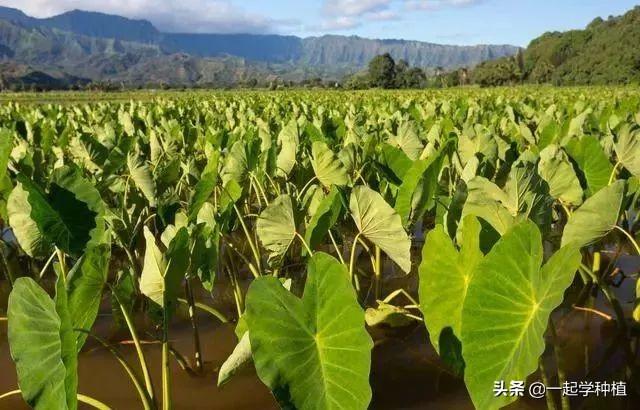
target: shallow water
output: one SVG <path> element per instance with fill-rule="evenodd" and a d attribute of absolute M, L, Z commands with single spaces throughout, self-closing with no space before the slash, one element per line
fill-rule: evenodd
<path fill-rule="evenodd" d="M 370 329 L 375 345 L 372 356 L 371 384 L 373 391 L 372 409 L 474 409 L 462 380 L 449 372 L 428 342 L 428 336 L 423 324 L 416 323 L 400 329 L 378 328 Z M 191 376 L 172 361 L 173 395 L 176 409 L 278 409 L 268 389 L 260 381 L 251 365 L 244 369 L 222 388 L 216 388 L 217 370 L 235 346 L 234 323 L 223 324 L 201 311 L 198 315 L 205 370 L 202 376 Z M 569 306 L 562 306 L 554 314 L 563 361 L 562 365 L 571 381 L 585 380 L 587 373 L 592 380 L 623 380 L 619 370 L 624 368 L 624 356 L 617 346 L 601 367 L 597 365 L 603 358 L 616 330 L 615 322 L 587 312 L 578 311 Z M 79 392 L 103 401 L 114 409 L 141 409 L 137 394 L 122 367 L 106 349 L 89 339 L 79 357 Z M 137 358 L 133 345 L 126 343 L 129 336 L 126 330 L 114 328 L 109 303 L 105 300 L 93 331 L 112 343 L 125 342 L 118 347 L 127 360 L 137 369 Z M 16 389 L 15 368 L 10 359 L 6 337 L 6 322 L 0 322 L 0 393 Z M 174 348 L 188 358 L 192 357 L 192 331 L 185 313 L 179 312 L 171 326 L 170 339 Z M 217 308 L 232 319 L 234 307 L 230 291 L 221 280 L 216 285 L 213 298 L 202 291 L 198 292 L 198 299 Z M 627 400 L 587 401 L 576 399 L 572 401 L 573 408 L 617 410 L 633 408 L 637 396 Z M 157 395 L 160 391 L 160 370 L 161 346 L 155 342 L 143 346 L 154 380 Z M 627 277 L 615 291 L 625 311 L 629 315 L 633 307 L 635 280 Z M 416 275 L 402 276 L 390 275 L 384 285 L 383 295 L 401 286 L 415 294 L 417 286 Z M 544 400 L 520 400 L 509 409 L 545 409 L 546 405 Z M 623 257 L 617 265 L 628 274 L 638 273 L 638 258 Z M 0 409 L 28 409 L 19 395 L 0 402 Z M 558 383 L 551 375 L 556 373 L 552 348 L 544 355 L 552 385 Z M 0 282 L 0 313 L 4 316 L 8 291 L 7 282 Z M 613 312 L 599 294 L 593 301 L 592 307 L 613 316 Z M 148 321 L 141 317 L 137 319 L 139 329 L 152 329 Z M 152 340 L 141 330 L 142 339 Z"/>

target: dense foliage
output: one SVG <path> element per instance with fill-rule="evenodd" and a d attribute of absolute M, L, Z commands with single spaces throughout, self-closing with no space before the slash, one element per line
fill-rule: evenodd
<path fill-rule="evenodd" d="M 0 268 L 13 288 L 8 302 L 8 339 L 24 401 L 39 409 L 76 409 L 80 400 L 102 409 L 107 406 L 78 393 L 77 366 L 104 296 L 111 300 L 114 321 L 129 331 L 140 360 L 137 366 L 124 360 L 116 347 L 106 344 L 127 371 L 145 409 L 171 408 L 171 389 L 170 354 L 171 318 L 180 303 L 190 306 L 195 352 L 187 365 L 194 374 L 203 369 L 195 307 L 220 315 L 208 306 L 211 298 L 195 299 L 194 286 L 211 291 L 222 282 L 231 283 L 235 299 L 238 345 L 220 369 L 218 383 L 232 383 L 235 370 L 250 363 L 281 405 L 304 409 L 367 409 L 373 395 L 369 382 L 373 343 L 369 330 L 379 327 L 427 326 L 430 342 L 442 357 L 442 367 L 464 379 L 473 404 L 480 409 L 497 409 L 518 399 L 491 393 L 495 381 L 557 378 L 560 386 L 565 379 L 561 361 L 546 369 L 540 359 L 547 346 L 561 354 L 553 325 L 601 295 L 616 327 L 612 352 L 622 351 L 608 377 L 628 381 L 630 400 L 638 399 L 638 325 L 631 316 L 633 301 L 617 299 L 613 284 L 621 274 L 615 265 L 620 255 L 640 252 L 637 242 L 640 186 L 640 94 L 630 89 L 557 89 L 461 90 L 426 93 L 411 92 L 221 93 L 171 97 L 170 93 L 151 101 L 29 105 L 10 103 L 0 107 L 0 219 L 3 230 Z M 155 392 L 133 316 L 143 313 L 158 324 L 154 336 L 162 345 L 162 393 Z M 419 287 L 398 288 L 396 279 L 407 275 L 419 278 Z M 253 280 L 248 290 L 239 285 L 247 277 Z M 637 275 L 627 273 L 623 280 L 634 281 Z"/>
<path fill-rule="evenodd" d="M 480 64 L 473 72 L 474 81 L 482 85 L 502 85 L 516 83 L 522 81 L 534 83 L 552 83 L 558 85 L 597 84 L 640 84 L 640 6 L 619 17 L 609 17 L 606 21 L 598 17 L 583 30 L 546 33 L 532 41 L 524 52 L 523 61 L 513 57 L 504 58 Z"/>

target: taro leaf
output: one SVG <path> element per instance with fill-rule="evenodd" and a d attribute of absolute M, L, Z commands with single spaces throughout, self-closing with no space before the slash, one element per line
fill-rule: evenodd
<path fill-rule="evenodd" d="M 219 388 L 230 380 L 236 372 L 250 362 L 252 354 L 249 332 L 245 332 L 231 354 L 221 366 L 218 375 L 218 379 L 217 384 Z"/>
<path fill-rule="evenodd" d="M 151 207 L 155 207 L 157 206 L 155 185 L 152 174 L 147 164 L 142 160 L 129 153 L 127 159 L 127 163 L 130 176 L 136 187 L 141 191 Z"/>
<path fill-rule="evenodd" d="M 591 136 L 585 136 L 580 139 L 572 139 L 565 148 L 571 157 L 576 163 L 586 182 L 586 192 L 587 198 L 607 185 L 611 174 L 612 174 L 613 168 L 607 156 L 604 152 L 597 139 Z"/>
<path fill-rule="evenodd" d="M 401 218 L 379 193 L 365 186 L 357 186 L 352 191 L 349 205 L 351 213 L 360 234 L 384 251 L 404 272 L 409 273 L 411 269 L 410 249 L 411 241 L 403 227 Z"/>
<path fill-rule="evenodd" d="M 392 136 L 389 140 L 390 144 L 398 147 L 412 160 L 417 160 L 424 149 L 424 145 L 418 136 L 413 122 L 409 121 L 405 121 L 399 125 L 395 136 Z"/>
<path fill-rule="evenodd" d="M 4 179 L 7 172 L 7 168 L 10 156 L 13 146 L 13 136 L 11 131 L 5 128 L 1 128 L 0 131 L 0 180 Z"/>
<path fill-rule="evenodd" d="M 214 151 L 208 159 L 208 162 L 201 176 L 194 189 L 194 193 L 189 206 L 189 218 L 191 221 L 195 220 L 203 204 L 210 198 L 214 191 L 218 180 L 218 164 L 220 155 L 218 151 Z"/>
<path fill-rule="evenodd" d="M 566 204 L 579 205 L 582 203 L 583 191 L 573 168 L 566 155 L 558 145 L 551 144 L 540 152 L 540 161 L 538 164 L 538 171 L 540 175 L 549 185 L 550 195 Z"/>
<path fill-rule="evenodd" d="M 218 260 L 219 238 L 220 236 L 218 228 L 213 217 L 213 206 L 208 203 L 201 208 L 201 212 L 198 215 L 197 226 L 193 233 L 193 248 L 191 252 L 191 261 L 190 268 L 191 274 L 197 275 L 206 290 L 211 291 L 213 287 Z"/>
<path fill-rule="evenodd" d="M 97 316 L 102 298 L 102 294 L 107 278 L 111 253 L 111 244 L 104 244 L 87 249 L 85 253 L 76 263 L 69 273 L 67 280 L 68 306 L 74 329 L 81 329 L 90 330 Z M 87 333 L 77 332 L 77 350 L 80 351 L 87 337 Z"/>
<path fill-rule="evenodd" d="M 127 312 L 132 312 L 136 301 L 136 292 L 134 280 L 132 271 L 126 270 L 117 273 L 118 281 L 112 288 L 111 297 L 111 308 L 114 321 L 118 329 L 125 328 L 126 320 L 120 306 Z"/>
<path fill-rule="evenodd" d="M 278 137 L 278 142 L 281 147 L 277 157 L 276 163 L 278 175 L 287 177 L 296 163 L 296 159 L 299 143 L 299 127 L 294 117 L 281 131 Z"/>
<path fill-rule="evenodd" d="M 247 295 L 246 316 L 255 366 L 260 379 L 273 391 L 279 392 L 288 390 L 292 404 L 298 409 L 366 409 L 371 399 L 371 390 L 369 382 L 372 342 L 364 326 L 364 315 L 351 285 L 346 267 L 327 254 L 318 252 L 310 259 L 305 290 L 302 299 L 297 298 L 283 287 L 279 280 L 273 277 L 262 277 L 253 282 Z"/>
<path fill-rule="evenodd" d="M 65 381 L 66 395 L 67 403 L 70 409 L 77 409 L 77 395 L 78 379 L 77 364 L 78 360 L 77 337 L 74 328 L 68 304 L 68 296 L 62 275 L 59 274 L 56 283 L 56 294 L 54 299 L 56 311 L 60 319 L 61 358 L 66 370 Z"/>
<path fill-rule="evenodd" d="M 619 180 L 595 193 L 592 197 L 588 198 L 570 217 L 564 229 L 562 240 L 562 246 L 573 243 L 580 247 L 588 246 L 600 240 L 615 228 L 617 224 L 622 203 L 624 198 L 625 181 Z"/>
<path fill-rule="evenodd" d="M 565 289 L 571 284 L 581 259 L 579 248 L 572 245 L 558 250 L 542 268 L 543 250 L 540 231 L 532 221 L 524 221 L 508 231 L 479 264 L 468 289 L 462 313 L 461 337 L 463 358 L 466 364 L 465 373 L 465 382 L 475 407 L 479 409 L 498 409 L 514 401 L 518 397 L 495 396 L 492 389 L 495 381 L 524 380 L 538 368 L 538 361 L 545 348 L 544 335 L 551 312 L 562 302 Z"/>
<path fill-rule="evenodd" d="M 342 210 L 342 200 L 340 191 L 335 187 L 332 188 L 328 195 L 321 201 L 306 228 L 305 235 L 305 240 L 312 250 L 322 243 L 329 230 L 336 224 Z"/>
<path fill-rule="evenodd" d="M 406 172 L 410 169 L 413 163 L 402 150 L 389 144 L 385 143 L 381 145 L 381 153 L 383 162 L 393 173 L 396 178 L 400 181 L 402 181 Z"/>
<path fill-rule="evenodd" d="M 270 259 L 274 260 L 278 260 L 283 257 L 296 237 L 296 225 L 291 196 L 284 194 L 278 197 L 265 208 L 260 215 L 257 222 L 257 233 L 263 245 L 270 253 Z"/>
<path fill-rule="evenodd" d="M 317 141 L 312 144 L 312 156 L 311 163 L 317 178 L 325 187 L 329 187 L 332 185 L 344 186 L 348 183 L 346 171 L 344 166 L 341 161 L 337 158 L 333 152 L 324 142 Z"/>
<path fill-rule="evenodd" d="M 619 133 L 618 141 L 615 145 L 615 149 L 619 162 L 623 164 L 625 168 L 635 176 L 640 178 L 640 130 L 636 129 L 632 130 L 629 124 L 625 124 L 621 129 Z"/>
<path fill-rule="evenodd" d="M 219 208 L 222 214 L 233 208 L 234 204 L 242 197 L 243 189 L 235 180 L 230 180 L 229 182 L 223 185 L 220 196 L 219 201 Z"/>
<path fill-rule="evenodd" d="M 403 226 L 407 226 L 412 222 L 420 218 L 424 212 L 435 205 L 434 197 L 437 192 L 438 184 L 438 179 L 442 166 L 443 156 L 438 153 L 432 156 L 428 159 L 415 161 L 412 166 L 405 174 L 401 185 L 399 189 L 395 204 L 395 210 L 402 217 Z"/>
<path fill-rule="evenodd" d="M 463 166 L 476 155 L 480 154 L 482 158 L 491 161 L 495 160 L 498 155 L 498 146 L 495 138 L 488 130 L 481 126 L 479 126 L 474 129 L 466 129 L 458 139 L 458 149 L 461 161 Z"/>
<path fill-rule="evenodd" d="M 250 142 L 242 141 L 236 141 L 232 146 L 225 160 L 225 164 L 221 174 L 221 179 L 224 184 L 233 179 L 242 185 L 246 181 L 249 173 L 257 166 L 260 146 L 260 140 L 254 140 Z"/>
<path fill-rule="evenodd" d="M 154 237 L 146 226 L 144 232 L 147 247 L 145 253 L 143 270 L 140 280 L 140 291 L 157 305 L 171 311 L 176 304 L 177 293 L 180 287 L 180 283 L 186 274 L 189 263 L 189 236 L 186 228 L 181 228 L 172 240 L 165 254 L 158 247 Z"/>
<path fill-rule="evenodd" d="M 105 206 L 99 192 L 92 183 L 83 178 L 80 170 L 75 167 L 64 166 L 55 170 L 52 177 L 51 192 L 49 196 L 54 206 L 61 208 L 68 206 L 63 197 L 60 201 L 53 195 L 58 187 L 73 194 L 77 200 L 83 202 L 94 215 L 91 222 L 96 226 L 90 233 L 90 240 L 86 247 L 97 246 L 107 241 L 108 235 L 105 230 L 104 216 L 105 212 Z M 83 208 L 84 215 L 88 215 Z"/>
<path fill-rule="evenodd" d="M 32 210 L 32 206 L 30 202 L 36 195 L 29 195 L 35 189 L 29 181 L 26 186 L 18 181 L 17 185 L 11 192 L 8 198 L 7 205 L 7 212 L 9 223 L 18 242 L 26 254 L 32 257 L 43 256 L 51 252 L 52 244 L 41 233 L 37 223 L 31 216 Z M 44 197 L 43 193 L 37 197 Z"/>
<path fill-rule="evenodd" d="M 482 177 L 476 177 L 467 182 L 468 196 L 463 211 L 463 217 L 470 214 L 475 215 L 485 220 L 499 233 L 503 234 L 520 219 L 528 218 L 536 222 L 543 230 L 549 227 L 551 220 L 551 205 L 552 199 L 548 194 L 548 185 L 536 174 L 533 163 L 514 164 L 511 170 L 504 191 L 492 182 Z"/>
<path fill-rule="evenodd" d="M 419 270 L 419 284 L 420 308 L 423 314 L 432 344 L 439 353 L 442 349 L 439 345 L 441 334 L 446 328 L 451 328 L 455 337 L 460 338 L 461 328 L 462 310 L 467 293 L 468 287 L 472 280 L 477 266 L 483 257 L 480 247 L 479 239 L 481 227 L 477 218 L 472 215 L 467 215 L 462 223 L 460 248 L 459 252 L 441 224 L 428 233 L 422 252 L 422 260 Z"/>
<path fill-rule="evenodd" d="M 55 245 L 69 255 L 79 257 L 90 242 L 95 245 L 104 241 L 104 206 L 101 201 L 100 196 L 93 186 L 81 177 L 78 170 L 67 167 L 57 169 L 48 195 L 21 173 L 17 176 L 18 185 L 9 198 L 8 209 L 10 223 L 19 242 L 27 254 L 32 256 L 47 248 L 46 244 Z"/>
<path fill-rule="evenodd" d="M 77 405 L 75 396 L 77 387 L 76 356 L 76 341 L 67 317 L 63 320 L 56 309 L 64 308 L 64 295 L 56 303 L 49 296 L 32 278 L 20 278 L 15 281 L 8 302 L 8 339 L 12 357 L 16 365 L 19 386 L 24 399 L 32 408 L 45 410 L 52 409 L 76 409 Z M 64 287 L 60 292 L 64 294 Z"/>
<path fill-rule="evenodd" d="M 496 185 L 484 177 L 477 176 L 467 183 L 467 198 L 462 213 L 463 218 L 468 215 L 475 215 L 487 221 L 494 229 L 500 233 L 506 232 L 515 222 L 515 218 L 504 204 L 509 201 L 507 195 Z"/>
<path fill-rule="evenodd" d="M 246 315 L 241 315 L 238 321 L 234 331 L 239 341 L 231 354 L 221 366 L 218 378 L 218 387 L 228 382 L 236 372 L 252 361 L 252 354 L 249 333 L 246 321 Z M 282 284 L 286 290 L 290 291 L 292 283 L 292 279 L 281 279 Z"/>

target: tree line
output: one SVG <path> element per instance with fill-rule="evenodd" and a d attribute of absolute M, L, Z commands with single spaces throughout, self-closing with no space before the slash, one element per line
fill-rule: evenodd
<path fill-rule="evenodd" d="M 448 71 L 441 67 L 426 70 L 419 67 L 411 67 L 405 60 L 401 59 L 396 62 L 388 52 L 375 57 L 370 61 L 366 70 L 354 74 L 346 78 L 343 82 L 344 89 L 363 89 L 372 88 L 397 89 L 442 88 L 469 84 L 469 72 L 467 68 L 460 68 Z"/>

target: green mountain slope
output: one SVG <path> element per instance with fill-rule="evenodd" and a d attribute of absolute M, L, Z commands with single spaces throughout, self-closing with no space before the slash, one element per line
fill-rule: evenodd
<path fill-rule="evenodd" d="M 467 46 L 443 45 L 417 41 L 368 39 L 355 36 L 340 36 L 332 35 L 304 38 L 293 36 L 246 34 L 214 34 L 162 33 L 146 20 L 134 20 L 107 14 L 75 10 L 45 19 L 32 18 L 15 9 L 0 7 L 0 19 L 15 22 L 26 28 L 43 28 L 56 29 L 85 36 L 126 41 L 156 45 L 168 54 L 185 53 L 204 58 L 233 56 L 255 62 L 274 64 L 292 64 L 298 67 L 308 65 L 330 69 L 340 67 L 347 71 L 355 71 L 365 67 L 369 60 L 378 54 L 388 52 L 396 59 L 403 59 L 413 66 L 454 68 L 475 65 L 486 60 L 515 54 L 519 48 L 507 45 L 489 45 Z"/>
<path fill-rule="evenodd" d="M 621 16 L 606 19 L 597 18 L 583 30 L 575 30 L 564 32 L 551 32 L 534 39 L 519 58 L 505 58 L 481 64 L 471 73 L 475 81 L 484 85 L 494 85 L 511 83 L 521 81 L 536 83 L 551 83 L 559 85 L 611 84 L 640 83 L 640 5 Z"/>

